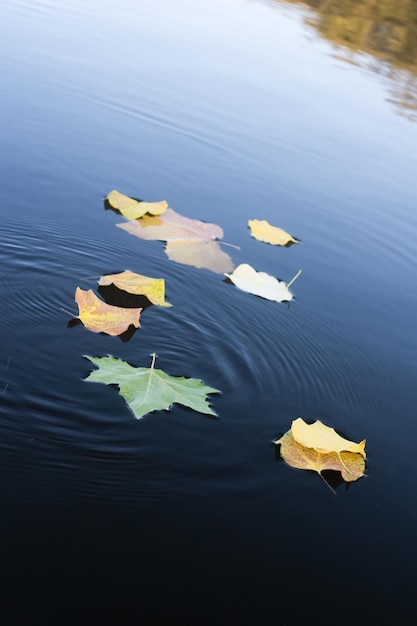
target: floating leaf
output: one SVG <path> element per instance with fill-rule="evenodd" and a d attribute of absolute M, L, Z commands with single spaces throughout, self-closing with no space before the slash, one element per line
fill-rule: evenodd
<path fill-rule="evenodd" d="M 290 243 L 299 243 L 299 241 L 281 228 L 273 226 L 267 221 L 254 219 L 248 221 L 248 225 L 251 230 L 251 235 L 258 240 L 267 243 L 275 245 L 282 245 L 284 246 Z"/>
<path fill-rule="evenodd" d="M 110 275 L 102 275 L 99 281 L 100 286 L 114 285 L 119 289 L 135 295 L 145 295 L 151 303 L 156 305 L 169 307 L 173 305 L 165 301 L 165 281 L 161 278 L 152 278 L 135 273 L 128 270 L 123 272 Z"/>
<path fill-rule="evenodd" d="M 323 470 L 331 470 L 340 471 L 343 478 L 346 482 L 352 482 L 363 476 L 365 472 L 365 440 L 358 444 L 345 439 L 340 436 L 331 428 L 318 421 L 311 425 L 305 423 L 301 417 L 292 422 L 291 429 L 274 443 L 281 445 L 280 452 L 286 463 L 295 468 L 313 470 L 322 475 Z"/>
<path fill-rule="evenodd" d="M 138 419 L 151 412 L 164 409 L 168 410 L 173 403 L 178 403 L 205 414 L 216 415 L 209 405 L 206 396 L 212 393 L 220 393 L 219 390 L 204 385 L 202 381 L 197 379 L 171 376 L 160 370 L 154 368 L 156 355 L 154 353 L 151 368 L 137 368 L 130 365 L 126 362 L 110 356 L 101 358 L 86 357 L 100 369 L 90 373 L 86 380 L 90 382 L 98 382 L 111 385 L 115 384 L 119 386 L 119 394 L 124 398 L 133 414 Z"/>
<path fill-rule="evenodd" d="M 168 204 L 166 201 L 154 202 L 141 202 L 127 196 L 113 189 L 108 195 L 106 199 L 111 206 L 116 209 L 125 217 L 130 220 L 138 219 L 148 213 L 154 215 L 159 215 L 166 211 Z"/>
<path fill-rule="evenodd" d="M 248 264 L 241 264 L 236 268 L 232 274 L 225 274 L 238 288 L 246 292 L 254 294 L 269 300 L 280 302 L 293 300 L 293 296 L 289 290 L 289 287 L 299 275 L 301 271 L 287 284 L 264 272 L 258 272 Z"/>
<path fill-rule="evenodd" d="M 200 268 L 205 268 L 220 273 L 228 272 L 233 270 L 233 263 L 229 255 L 224 252 L 216 240 L 222 238 L 224 233 L 220 226 L 185 217 L 168 208 L 162 216 L 145 216 L 139 220 L 115 225 L 135 236 L 147 240 L 161 240 L 167 242 L 165 251 L 170 259 L 182 263 Z"/>
<path fill-rule="evenodd" d="M 98 298 L 92 290 L 85 291 L 78 286 L 75 293 L 75 300 L 78 305 L 79 311 L 78 318 L 81 320 L 85 327 L 94 332 L 103 332 L 113 336 L 119 335 L 123 333 L 132 325 L 137 328 L 140 326 L 139 318 L 142 308 L 123 308 L 114 306 L 107 304 Z"/>
<path fill-rule="evenodd" d="M 324 470 L 331 470 L 340 471 L 343 479 L 347 482 L 352 482 L 362 477 L 365 472 L 365 461 L 362 455 L 350 452 L 343 451 L 339 453 L 334 452 L 322 453 L 313 448 L 303 446 L 294 440 L 292 433 L 288 431 L 276 443 L 281 445 L 280 453 L 287 464 L 295 468 L 315 471 L 321 475 Z"/>
<path fill-rule="evenodd" d="M 292 422 L 291 431 L 294 438 L 301 445 L 316 449 L 321 452 L 338 452 L 347 451 L 361 454 L 366 459 L 365 447 L 366 440 L 356 443 L 342 437 L 332 428 L 325 425 L 319 420 L 312 424 L 308 424 L 300 417 Z"/>
<path fill-rule="evenodd" d="M 162 216 L 153 217 L 151 216 L 146 216 L 133 224 L 116 224 L 120 227 L 137 225 L 143 233 L 139 236 L 143 239 L 154 240 L 211 240 L 218 239 L 223 237 L 223 230 L 220 226 L 185 217 L 175 212 L 172 208 L 168 208 Z"/>

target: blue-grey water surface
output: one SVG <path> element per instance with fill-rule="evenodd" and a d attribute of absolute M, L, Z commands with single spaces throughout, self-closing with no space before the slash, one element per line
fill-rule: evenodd
<path fill-rule="evenodd" d="M 109 0 L 103 1 L 5 0 L 2 11 L 1 322 L 2 327 L 0 457 L 2 539 L 0 601 L 1 625 L 272 624 L 292 625 L 412 624 L 415 617 L 416 552 L 417 390 L 416 350 L 417 124 L 394 106 L 382 76 L 365 66 L 344 63 L 330 44 L 306 24 L 308 9 L 286 3 L 237 0 Z M 104 208 L 103 198 L 112 189 L 149 201 L 164 199 L 185 216 L 220 224 L 235 265 L 244 262 L 287 281 L 302 268 L 303 272 L 291 288 L 296 298 L 287 306 L 245 294 L 215 273 L 169 261 L 162 242 L 139 240 L 114 227 L 122 218 Z M 83 355 L 113 355 L 137 366 L 149 366 L 152 352 L 158 353 L 157 366 L 171 375 L 197 377 L 223 393 L 210 399 L 219 420 L 177 406 L 136 421 L 114 388 L 82 381 L 93 368 Z M 90 332 L 81 325 L 69 328 L 66 310 L 76 314 L 75 287 L 97 290 L 97 276 L 127 269 L 166 280 L 166 295 L 173 308 L 151 307 L 142 313 L 142 326 L 129 341 Z M 293 469 L 279 460 L 273 443 L 299 415 L 309 422 L 319 419 L 354 441 L 367 438 L 367 476 L 348 487 L 339 484 L 335 497 L 317 474 Z M 289 248 L 273 247 L 250 238 L 247 220 L 266 219 L 302 240 Z"/>

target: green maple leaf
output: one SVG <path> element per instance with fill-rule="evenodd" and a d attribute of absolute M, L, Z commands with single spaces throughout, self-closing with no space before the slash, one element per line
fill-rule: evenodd
<path fill-rule="evenodd" d="M 89 382 L 98 382 L 106 384 L 115 384 L 119 386 L 119 393 L 125 400 L 138 420 L 150 412 L 163 409 L 168 410 L 173 403 L 178 403 L 204 414 L 217 415 L 209 406 L 206 396 L 211 393 L 220 393 L 219 390 L 204 385 L 202 381 L 197 379 L 171 376 L 160 370 L 154 368 L 156 356 L 154 352 L 152 363 L 150 368 L 141 367 L 137 368 L 130 365 L 124 361 L 110 356 L 99 358 L 85 356 L 100 369 L 91 372 L 85 380 Z"/>

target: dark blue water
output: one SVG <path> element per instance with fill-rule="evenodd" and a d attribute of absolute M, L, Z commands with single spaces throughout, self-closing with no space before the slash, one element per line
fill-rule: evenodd
<path fill-rule="evenodd" d="M 305 26 L 306 10 L 278 3 L 194 0 L 113 1 L 29 2 L 4 2 L 2 38 L 1 295 L 2 352 L 0 365 L 2 412 L 0 424 L 1 554 L 0 609 L 4 626 L 40 624 L 308 624 L 332 625 L 414 623 L 415 612 L 417 379 L 416 354 L 417 125 L 394 106 L 381 75 L 334 57 L 332 45 Z M 104 196 L 113 188 L 148 201 L 166 199 L 180 214 L 222 225 L 235 265 L 244 262 L 287 281 L 301 268 L 290 306 L 267 301 L 239 291 L 216 273 L 170 262 L 161 242 L 137 240 L 114 226 L 121 217 L 104 210 Z M 115 389 L 82 381 L 92 369 L 82 355 L 113 355 L 137 366 L 149 366 L 152 351 L 158 354 L 157 366 L 172 375 L 196 377 L 223 392 L 211 399 L 218 421 L 178 406 L 136 421 Z M 70 318 L 61 308 L 75 312 L 74 288 L 98 290 L 96 277 L 128 268 L 141 274 L 164 277 L 170 309 L 151 307 L 142 314 L 142 326 L 128 342 L 67 325 Z M 335 497 L 316 474 L 292 469 L 279 460 L 273 443 L 299 415 L 308 421 L 320 419 L 354 441 L 367 438 L 367 476 L 348 488 L 341 483 Z M 265 245 L 249 237 L 247 219 L 267 219 L 303 241 L 287 249 Z"/>

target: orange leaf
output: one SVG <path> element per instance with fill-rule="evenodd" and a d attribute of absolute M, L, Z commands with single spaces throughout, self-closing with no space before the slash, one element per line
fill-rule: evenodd
<path fill-rule="evenodd" d="M 85 327 L 94 332 L 103 332 L 113 336 L 119 335 L 126 331 L 131 324 L 138 329 L 140 325 L 139 319 L 142 308 L 125 308 L 109 305 L 97 297 L 92 290 L 85 291 L 77 287 L 75 294 L 75 300 L 79 308 L 79 313 L 78 318 L 81 320 Z"/>

